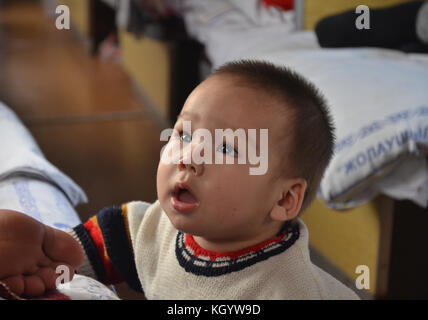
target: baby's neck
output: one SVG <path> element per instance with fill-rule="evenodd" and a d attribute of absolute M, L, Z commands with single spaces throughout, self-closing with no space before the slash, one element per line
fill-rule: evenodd
<path fill-rule="evenodd" d="M 221 252 L 234 252 L 245 249 L 250 247 L 255 246 L 265 241 L 271 240 L 278 235 L 274 233 L 271 235 L 262 235 L 256 238 L 242 240 L 228 241 L 209 240 L 205 238 L 197 236 L 192 236 L 197 244 L 204 249 L 207 250 L 220 253 Z"/>

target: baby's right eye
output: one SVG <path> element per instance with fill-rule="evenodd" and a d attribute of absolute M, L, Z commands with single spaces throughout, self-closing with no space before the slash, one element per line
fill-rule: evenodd
<path fill-rule="evenodd" d="M 191 135 L 187 134 L 189 133 L 183 132 L 179 132 L 180 138 L 182 141 L 190 143 L 192 139 Z"/>

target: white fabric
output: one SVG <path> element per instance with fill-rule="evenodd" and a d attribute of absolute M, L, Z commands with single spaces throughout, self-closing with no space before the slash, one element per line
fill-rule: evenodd
<path fill-rule="evenodd" d="M 308 245 L 308 232 L 304 223 L 300 220 L 300 237 L 292 246 L 285 251 L 266 260 L 258 262 L 239 271 L 228 273 L 220 276 L 208 277 L 187 272 L 180 266 L 175 253 L 177 231 L 172 225 L 160 206 L 159 200 L 147 208 L 147 202 L 132 202 L 127 205 L 127 212 L 129 219 L 133 222 L 130 227 L 137 270 L 145 295 L 149 299 L 207 299 L 211 300 L 224 299 L 358 299 L 358 295 L 328 274 L 317 267 L 310 261 Z"/>
<path fill-rule="evenodd" d="M 46 160 L 34 139 L 13 111 L 8 108 L 7 106 L 0 102 L 0 181 L 12 176 L 22 176 L 31 177 L 44 180 L 55 185 L 64 192 L 74 207 L 80 203 L 87 202 L 87 197 L 80 187 L 74 183 L 71 179 Z"/>
<path fill-rule="evenodd" d="M 425 208 L 428 202 L 428 176 L 425 149 L 428 144 L 428 115 L 425 111 L 428 107 L 428 54 L 406 54 L 388 49 L 364 48 L 320 49 L 315 33 L 311 31 L 291 32 L 295 29 L 289 24 L 272 28 L 266 27 L 255 27 L 248 23 L 241 11 L 232 8 L 228 13 L 217 18 L 214 23 L 198 23 L 193 17 L 206 12 L 208 7 L 204 0 L 204 11 L 197 8 L 187 14 L 186 23 L 205 47 L 214 69 L 227 62 L 242 59 L 254 59 L 265 60 L 294 69 L 313 82 L 326 97 L 331 109 L 336 127 L 337 146 L 335 154 L 322 182 L 318 195 L 330 208 L 341 209 L 354 207 L 369 201 L 379 193 L 383 193 L 397 199 L 408 199 Z M 401 143 L 400 137 L 407 133 L 411 137 L 407 143 Z"/>
<path fill-rule="evenodd" d="M 26 177 L 16 177 L 0 181 L 0 208 L 5 209 L 18 211 L 24 213 L 45 224 L 65 231 L 81 223 L 78 215 L 70 203 L 65 196 L 63 192 L 51 184 L 40 180 L 29 179 Z"/>
<path fill-rule="evenodd" d="M 67 296 L 72 300 L 120 300 L 120 298 L 111 290 L 103 284 L 89 277 L 84 276 L 75 274 L 72 281 L 64 284 L 60 284 L 57 288 L 57 290 Z"/>
<path fill-rule="evenodd" d="M 214 66 L 218 66 L 224 62 L 249 52 L 257 51 L 261 48 L 268 51 L 273 51 L 287 41 L 287 35 L 296 29 L 293 11 L 281 13 L 275 12 L 263 6 L 259 6 L 252 0 L 247 2 L 243 0 L 241 1 L 218 0 L 214 1 L 208 0 L 183 0 L 184 4 L 184 18 L 187 29 L 190 35 L 198 40 L 206 46 L 206 52 L 211 62 Z"/>
<path fill-rule="evenodd" d="M 78 204 L 87 201 L 85 193 L 68 177 L 46 160 L 34 139 L 12 110 L 0 102 L 0 208 L 21 211 L 46 224 L 65 230 L 78 224 L 80 220 L 73 207 Z"/>

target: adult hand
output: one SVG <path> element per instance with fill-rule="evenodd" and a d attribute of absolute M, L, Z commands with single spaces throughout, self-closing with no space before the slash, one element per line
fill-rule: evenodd
<path fill-rule="evenodd" d="M 63 265 L 69 268 L 70 272 L 70 281 L 74 274 L 74 270 L 78 268 L 82 263 L 84 257 L 84 253 L 79 243 L 68 234 L 64 232 L 45 225 L 30 217 L 20 212 L 9 210 L 0 210 L 0 281 L 6 284 L 12 292 L 18 295 L 30 297 L 42 295 L 46 291 L 56 287 L 56 279 L 61 275 L 56 273 L 56 269 L 59 265 Z"/>

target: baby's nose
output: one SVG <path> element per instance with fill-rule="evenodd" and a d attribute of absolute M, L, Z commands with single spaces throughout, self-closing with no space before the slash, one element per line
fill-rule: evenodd
<path fill-rule="evenodd" d="M 178 166 L 179 170 L 189 170 L 194 174 L 198 176 L 202 175 L 204 171 L 204 162 L 197 161 L 196 162 L 194 158 L 195 152 L 194 154 L 195 149 L 202 157 L 204 154 L 204 150 L 199 147 L 201 147 L 199 143 L 195 142 L 192 141 L 192 143 L 188 145 L 182 150 L 183 152 L 182 156 L 179 161 Z"/>

